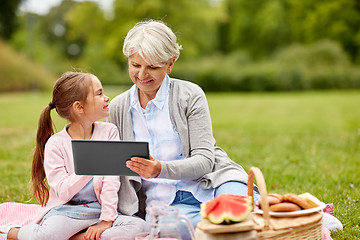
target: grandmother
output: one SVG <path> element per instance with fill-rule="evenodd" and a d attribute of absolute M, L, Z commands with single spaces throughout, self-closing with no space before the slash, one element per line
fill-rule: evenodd
<path fill-rule="evenodd" d="M 240 195 L 247 195 L 247 174 L 241 166 L 233 162 L 221 148 L 217 146 L 213 135 L 210 114 L 205 94 L 199 86 L 190 82 L 172 78 L 169 76 L 179 56 L 181 48 L 173 31 L 163 22 L 153 20 L 137 23 L 128 33 L 124 41 L 123 52 L 128 59 L 128 66 L 130 78 L 134 84 L 130 89 L 114 98 L 110 104 L 110 114 L 108 121 L 114 123 L 119 129 L 121 140 L 145 141 L 149 143 L 150 159 L 134 157 L 125 165 L 141 176 L 143 192 L 146 196 L 146 204 L 153 200 L 157 200 L 166 204 L 177 207 L 180 213 L 186 215 L 192 222 L 194 226 L 201 220 L 200 211 L 200 204 L 222 193 L 228 193 Z M 255 198 L 260 197 L 255 191 Z"/>

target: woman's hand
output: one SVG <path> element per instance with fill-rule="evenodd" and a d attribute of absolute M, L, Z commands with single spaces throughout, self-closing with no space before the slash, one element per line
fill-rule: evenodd
<path fill-rule="evenodd" d="M 111 227 L 113 223 L 113 221 L 101 221 L 99 224 L 89 227 L 85 233 L 84 238 L 86 240 L 99 240 L 100 235 L 107 229 Z"/>
<path fill-rule="evenodd" d="M 160 173 L 161 169 L 161 165 L 160 161 L 155 159 L 151 156 L 150 155 L 150 159 L 148 159 L 137 157 L 132 157 L 131 160 L 126 162 L 126 166 L 129 168 L 133 171 L 137 173 L 141 176 L 147 179 L 152 178 L 156 178 Z"/>

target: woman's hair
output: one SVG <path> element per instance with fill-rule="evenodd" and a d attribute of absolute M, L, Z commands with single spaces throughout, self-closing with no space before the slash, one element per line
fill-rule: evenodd
<path fill-rule="evenodd" d="M 45 145 L 48 139 L 54 134 L 53 123 L 51 116 L 51 111 L 54 107 L 61 117 L 71 121 L 74 119 L 71 110 L 73 103 L 77 101 L 85 102 L 91 88 L 91 73 L 70 72 L 66 72 L 57 80 L 54 86 L 52 100 L 42 111 L 39 120 L 38 128 L 37 130 L 36 145 L 33 158 L 32 167 L 32 176 L 31 178 L 33 194 L 43 207 L 46 204 L 49 198 L 49 190 L 47 186 L 44 165 L 44 155 Z"/>
<path fill-rule="evenodd" d="M 173 32 L 167 25 L 162 22 L 153 20 L 142 22 L 137 23 L 128 33 L 124 41 L 123 52 L 126 57 L 130 57 L 133 53 L 138 53 L 144 60 L 149 61 L 149 64 L 156 66 L 161 66 L 167 63 L 169 63 L 172 58 L 178 59 L 182 47 L 177 43 L 177 37 Z"/>

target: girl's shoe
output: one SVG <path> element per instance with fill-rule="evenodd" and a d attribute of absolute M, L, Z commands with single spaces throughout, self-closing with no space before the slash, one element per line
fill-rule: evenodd
<path fill-rule="evenodd" d="M 339 230 L 343 230 L 343 226 L 341 222 L 334 216 L 334 206 L 331 202 L 330 204 L 326 204 L 326 207 L 322 210 L 323 215 L 322 222 L 323 226 L 330 230 L 331 231 Z"/>
<path fill-rule="evenodd" d="M 322 213 L 323 215 L 322 221 L 322 225 L 331 231 L 341 230 L 341 231 L 343 230 L 343 226 L 341 222 L 335 217 L 330 214 L 326 213 Z"/>
<path fill-rule="evenodd" d="M 8 225 L 4 225 L 0 226 L 0 240 L 6 240 L 7 238 L 8 232 L 9 232 L 11 228 L 16 227 L 20 227 L 19 225 L 11 224 L 6 224 Z"/>

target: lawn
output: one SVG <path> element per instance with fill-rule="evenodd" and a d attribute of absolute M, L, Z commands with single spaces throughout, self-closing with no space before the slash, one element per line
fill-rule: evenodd
<path fill-rule="evenodd" d="M 213 131 L 218 145 L 224 149 L 232 159 L 240 164 L 247 170 L 252 166 L 257 166 L 263 171 L 269 192 L 285 193 L 290 192 L 299 193 L 310 192 L 326 203 L 333 203 L 335 207 L 335 215 L 340 219 L 344 226 L 344 232 L 336 232 L 331 235 L 335 239 L 360 239 L 360 163 L 360 112 L 358 108 L 360 101 L 360 91 L 332 91 L 326 92 L 264 93 L 207 93 L 213 124 Z M 34 146 L 37 123 L 41 109 L 50 101 L 50 93 L 14 93 L 0 95 L 0 202 L 12 201 L 25 202 L 29 200 L 29 185 L 32 150 Z M 54 110 L 53 114 L 58 131 L 62 129 L 66 122 L 58 118 Z M 111 97 L 115 96 L 121 90 L 106 87 L 106 93 Z"/>

